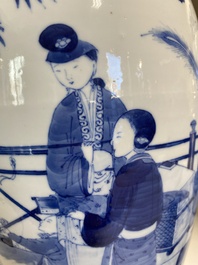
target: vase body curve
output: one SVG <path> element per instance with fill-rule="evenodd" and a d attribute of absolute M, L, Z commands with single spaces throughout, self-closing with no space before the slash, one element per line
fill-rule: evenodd
<path fill-rule="evenodd" d="M 198 201 L 197 147 L 196 125 L 198 118 L 198 27 L 195 13 L 190 0 L 138 0 L 115 1 L 111 0 L 56 0 L 41 1 L 35 0 L 0 0 L 0 153 L 0 261 L 1 265 L 20 264 L 61 264 L 76 265 L 81 264 L 112 265 L 116 264 L 157 265 L 181 265 L 191 234 Z"/>

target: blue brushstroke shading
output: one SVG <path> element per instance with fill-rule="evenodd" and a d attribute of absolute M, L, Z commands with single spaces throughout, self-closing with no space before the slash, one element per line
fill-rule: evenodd
<path fill-rule="evenodd" d="M 0 188 L 0 193 L 1 193 L 9 200 L 14 204 L 20 208 L 22 210 L 28 214 L 29 214 L 29 216 L 33 217 L 35 220 L 40 221 L 42 220 L 36 215 L 21 204 L 13 198 L 3 190 Z"/>
<path fill-rule="evenodd" d="M 47 155 L 48 151 L 48 149 L 61 148 L 72 146 L 79 146 L 82 144 L 78 142 L 70 144 L 45 145 L 41 145 L 27 146 L 0 146 L 0 155 Z M 170 142 L 154 145 L 148 145 L 150 146 L 146 149 L 149 150 L 154 150 L 158 149 L 167 148 L 175 146 L 189 142 L 190 138 L 188 138 L 190 137 L 179 140 Z M 102 141 L 103 144 L 110 142 L 108 141 Z M 198 135 L 197 134 L 196 139 L 198 139 Z"/>
<path fill-rule="evenodd" d="M 16 174 L 12 174 L 11 176 L 9 175 L 10 176 L 4 175 L 0 175 L 0 184 L 1 186 L 3 181 L 8 179 L 10 180 L 14 180 L 16 176 Z M 9 161 L 10 159 L 10 165 L 12 169 L 13 173 L 16 169 L 16 161 L 14 157 L 10 156 Z"/>
<path fill-rule="evenodd" d="M 29 8 L 30 10 L 31 8 L 31 0 L 24 0 L 22 1 L 26 1 L 25 2 Z M 15 2 L 18 9 L 20 6 L 20 0 L 15 0 Z M 38 0 L 36 1 L 43 5 L 43 0 Z M 51 1 L 56 2 L 56 0 L 53 0 Z"/>
<path fill-rule="evenodd" d="M 4 40 L 0 35 L 0 42 L 5 48 L 6 45 Z M 0 21 L 0 31 L 3 32 L 4 32 L 4 27 L 1 26 L 2 23 Z"/>
<path fill-rule="evenodd" d="M 4 48 L 6 45 L 2 37 L 0 35 L 0 43 L 3 44 Z"/>
<path fill-rule="evenodd" d="M 31 8 L 31 5 L 30 0 L 25 0 L 25 1 L 29 8 Z"/>
<path fill-rule="evenodd" d="M 172 31 L 168 30 L 152 29 L 146 34 L 142 34 L 141 36 L 151 35 L 158 41 L 162 43 L 164 43 L 171 47 L 173 51 L 177 53 L 177 54 L 185 59 L 189 65 L 193 72 L 196 78 L 198 78 L 198 67 L 197 63 L 193 54 L 190 50 L 186 43 L 181 39 L 182 38 Z"/>
<path fill-rule="evenodd" d="M 26 4 L 27 4 L 30 9 L 31 9 L 31 5 L 30 0 L 24 0 Z M 20 6 L 20 0 L 15 0 L 17 7 L 18 9 Z"/>
<path fill-rule="evenodd" d="M 15 0 L 17 7 L 18 9 L 20 2 L 20 0 Z"/>
<path fill-rule="evenodd" d="M 178 0 L 182 3 L 185 3 L 185 0 Z"/>
<path fill-rule="evenodd" d="M 43 170 L 10 170 L 0 169 L 0 174 L 10 174 L 14 175 L 12 174 L 19 175 L 24 175 L 28 176 L 26 175 L 33 176 L 45 176 L 47 175 L 47 171 Z"/>

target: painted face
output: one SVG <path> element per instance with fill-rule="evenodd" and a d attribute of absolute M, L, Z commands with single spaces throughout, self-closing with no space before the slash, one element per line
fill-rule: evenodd
<path fill-rule="evenodd" d="M 39 230 L 45 233 L 47 233 L 51 234 L 57 232 L 56 221 L 56 217 L 54 216 L 49 216 L 47 217 L 41 221 L 39 226 Z"/>
<path fill-rule="evenodd" d="M 51 64 L 52 68 L 53 71 L 57 79 L 64 87 L 74 89 L 80 89 L 84 87 L 90 80 L 94 74 L 96 66 L 96 62 L 91 60 L 86 56 L 84 55 L 72 61 L 65 63 L 59 64 L 53 63 Z"/>
<path fill-rule="evenodd" d="M 133 130 L 130 125 L 129 121 L 126 119 L 119 119 L 115 126 L 113 136 L 112 143 L 116 158 L 117 157 L 119 157 L 126 156 L 133 151 L 134 147 L 134 137 L 135 135 Z"/>

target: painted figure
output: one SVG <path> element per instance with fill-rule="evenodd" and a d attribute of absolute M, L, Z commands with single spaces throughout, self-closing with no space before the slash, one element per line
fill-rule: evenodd
<path fill-rule="evenodd" d="M 39 234 L 39 238 L 26 238 L 17 235 L 13 233 L 6 229 L 0 232 L 0 239 L 4 244 L 1 243 L 1 248 L 0 253 L 2 256 L 6 255 L 8 259 L 10 258 L 16 261 L 16 262 L 28 264 L 31 260 L 31 264 L 38 264 L 45 265 L 43 264 L 54 265 L 67 265 L 66 255 L 64 247 L 60 243 L 58 239 L 57 228 L 57 218 L 55 215 L 51 215 L 44 218 L 40 223 L 38 228 L 40 232 Z M 8 252 L 8 248 L 10 248 Z"/>
<path fill-rule="evenodd" d="M 49 184 L 52 190 L 56 192 L 58 196 L 61 214 L 67 216 L 69 212 L 77 210 L 82 203 L 83 210 L 103 215 L 106 211 L 106 203 L 109 191 L 101 193 L 101 189 L 94 189 L 94 181 L 104 180 L 110 185 L 113 179 L 110 171 L 105 171 L 106 167 L 111 167 L 112 161 L 111 155 L 112 149 L 110 142 L 115 121 L 127 110 L 120 99 L 115 97 L 105 87 L 104 81 L 100 78 L 95 78 L 97 66 L 97 51 L 96 47 L 89 43 L 78 39 L 76 32 L 69 26 L 62 24 L 53 24 L 46 28 L 41 34 L 39 38 L 40 45 L 49 51 L 46 60 L 50 65 L 52 70 L 58 81 L 67 90 L 67 96 L 60 103 L 55 110 L 51 122 L 48 138 L 47 175 Z M 71 220 L 67 218 L 65 222 L 66 228 L 66 234 L 71 228 Z M 99 169 L 95 169 L 94 160 L 98 161 Z M 106 174 L 101 174 L 102 170 Z"/>
<path fill-rule="evenodd" d="M 114 151 L 115 157 L 125 157 L 126 161 L 117 174 L 113 187 L 111 197 L 106 216 L 103 218 L 95 214 L 89 213 L 85 213 L 84 226 L 82 232 L 83 239 L 89 246 L 96 247 L 107 246 L 103 260 L 103 264 L 148 265 L 152 265 L 156 264 L 156 244 L 155 233 L 156 227 L 160 219 L 162 211 L 162 203 L 163 194 L 161 177 L 156 164 L 152 158 L 145 150 L 152 140 L 154 136 L 156 128 L 154 119 L 150 113 L 143 110 L 136 109 L 127 112 L 121 116 L 116 125 L 114 130 L 112 143 Z M 112 243 L 112 248 L 109 247 Z"/>

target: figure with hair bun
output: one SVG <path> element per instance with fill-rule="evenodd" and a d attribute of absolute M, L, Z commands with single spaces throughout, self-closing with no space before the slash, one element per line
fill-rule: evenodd
<path fill-rule="evenodd" d="M 106 216 L 102 218 L 96 214 L 88 213 L 85 214 L 84 225 L 82 231 L 82 237 L 87 244 L 93 247 L 99 247 L 106 246 L 106 252 L 104 256 L 102 265 L 112 264 L 113 265 L 123 264 L 128 265 L 156 265 L 156 250 L 155 231 L 161 217 L 163 192 L 162 181 L 157 165 L 150 155 L 146 151 L 146 149 L 154 137 L 156 130 L 156 126 L 154 118 L 147 110 L 135 109 L 125 113 L 120 117 L 115 125 L 112 142 L 115 157 L 125 157 L 126 163 L 122 166 L 117 174 L 114 182 Z"/>

